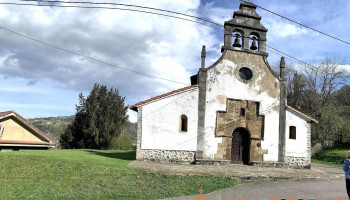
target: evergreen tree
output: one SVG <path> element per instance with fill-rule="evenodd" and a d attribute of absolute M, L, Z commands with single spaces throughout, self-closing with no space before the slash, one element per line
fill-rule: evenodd
<path fill-rule="evenodd" d="M 74 121 L 69 125 L 65 132 L 61 137 L 60 142 L 62 148 L 76 148 L 105 149 L 110 149 L 112 146 L 112 140 L 118 137 L 121 133 L 122 129 L 128 118 L 127 114 L 127 106 L 124 106 L 125 101 L 125 97 L 121 97 L 118 90 L 114 88 L 109 89 L 105 86 L 95 83 L 94 87 L 86 99 L 81 93 L 79 96 L 79 105 L 76 106 L 76 113 Z"/>

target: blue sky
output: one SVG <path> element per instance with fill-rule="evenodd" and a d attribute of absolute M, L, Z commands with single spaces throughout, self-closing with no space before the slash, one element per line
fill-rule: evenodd
<path fill-rule="evenodd" d="M 201 46 L 206 45 L 208 53 L 206 65 L 212 64 L 220 55 L 220 49 L 223 43 L 223 32 L 201 25 L 176 19 L 140 13 L 113 10 L 41 7 L 31 7 L 7 5 L 0 5 L 0 25 L 10 29 L 48 43 L 111 63 L 122 67 L 189 84 L 190 76 L 197 73 L 200 63 Z M 73 115 L 80 91 L 87 95 L 95 82 L 119 89 L 121 94 L 126 97 L 126 104 L 131 105 L 148 98 L 185 86 L 178 84 L 149 78 L 125 71 L 42 45 L 0 29 L 0 107 L 0 111 L 13 110 L 28 118 L 39 117 Z M 346 59 L 346 65 L 350 64 L 348 56 L 350 52 L 349 45 L 324 36 L 257 8 L 258 15 L 262 16 L 262 24 L 268 29 L 267 44 L 308 63 L 318 63 L 326 56 L 340 56 Z M 253 0 L 256 4 L 307 25 L 350 42 L 350 14 L 350 1 L 346 0 L 329 1 L 325 0 L 282 0 Z M 171 10 L 206 18 L 221 24 L 230 19 L 234 11 L 238 10 L 239 0 L 203 1 L 172 0 L 135 1 L 118 1 L 118 3 L 134 4 Z M 270 64 L 278 61 L 281 57 L 268 51 Z M 136 121 L 135 113 L 130 111 L 130 121 Z M 19 2 L 14 0 L 2 1 L 3 2 Z"/>

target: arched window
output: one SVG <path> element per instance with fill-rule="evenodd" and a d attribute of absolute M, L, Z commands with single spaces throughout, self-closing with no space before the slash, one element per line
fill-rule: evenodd
<path fill-rule="evenodd" d="M 289 139 L 296 139 L 296 127 L 294 126 L 290 126 L 289 129 Z"/>
<path fill-rule="evenodd" d="M 183 132 L 187 132 L 188 128 L 188 119 L 186 115 L 181 115 L 180 119 L 179 130 Z"/>

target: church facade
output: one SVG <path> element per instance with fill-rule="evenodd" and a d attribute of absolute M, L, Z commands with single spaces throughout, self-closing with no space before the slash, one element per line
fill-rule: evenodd
<path fill-rule="evenodd" d="M 138 112 L 137 151 L 137 160 L 207 164 L 221 164 L 236 163 L 262 165 L 286 165 L 298 168 L 309 168 L 311 163 L 311 124 L 318 121 L 287 105 L 286 88 L 284 73 L 284 58 L 281 58 L 279 75 L 271 69 L 267 61 L 266 44 L 266 37 L 267 29 L 260 23 L 261 18 L 256 12 L 256 7 L 253 3 L 242 2 L 238 11 L 235 11 L 231 20 L 225 22 L 224 44 L 221 57 L 211 66 L 205 67 L 205 49 L 203 45 L 201 66 L 197 74 L 191 77 L 191 85 L 138 103 L 129 108 Z"/>

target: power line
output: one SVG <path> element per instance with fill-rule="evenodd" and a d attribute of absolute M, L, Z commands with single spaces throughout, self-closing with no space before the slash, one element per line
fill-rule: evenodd
<path fill-rule="evenodd" d="M 25 35 L 14 31 L 9 29 L 2 26 L 0 26 L 0 29 L 2 29 L 17 35 L 21 36 L 36 42 L 53 48 L 69 53 L 86 58 L 92 60 L 93 60 L 106 65 L 115 67 L 131 72 L 135 73 L 152 78 L 154 78 L 179 84 L 188 85 L 188 84 L 172 80 L 156 76 L 140 72 L 122 67 L 104 61 L 88 56 L 78 53 L 68 50 L 56 46 L 36 39 Z"/>
<path fill-rule="evenodd" d="M 292 22 L 309 29 L 319 33 L 326 36 L 342 42 L 348 44 L 350 44 L 350 42 L 348 42 L 344 40 L 328 34 L 313 28 L 309 26 L 305 25 L 301 23 L 291 19 L 279 14 L 267 9 L 255 4 L 254 5 L 261 9 L 273 14 L 287 20 Z M 239 1 L 246 2 L 248 1 L 243 0 L 239 0 Z"/>
<path fill-rule="evenodd" d="M 268 45 L 266 45 L 267 47 L 282 54 L 291 58 L 297 61 L 302 64 L 312 68 L 316 68 L 310 64 L 309 64 L 294 57 L 287 54 Z"/>
<path fill-rule="evenodd" d="M 219 24 L 211 21 L 204 18 L 199 17 L 191 15 L 173 11 L 169 10 L 162 9 L 151 7 L 128 4 L 116 3 L 97 2 L 87 2 L 81 1 L 83 2 L 75 1 L 68 1 L 70 2 L 65 1 L 53 0 L 55 1 L 37 0 L 20 0 L 18 1 L 33 2 L 38 2 L 53 3 L 57 3 L 76 4 L 80 4 L 99 5 L 113 5 L 131 7 L 140 8 L 153 10 L 171 13 L 174 14 L 182 15 L 184 16 L 193 18 L 201 20 L 218 26 L 222 26 L 222 24 Z"/>
<path fill-rule="evenodd" d="M 7 3 L 0 3 L 0 4 L 19 5 L 40 6 L 44 6 L 63 7 L 84 8 L 94 8 L 109 9 L 113 9 L 131 11 L 139 12 L 144 13 L 160 15 L 188 21 L 211 27 L 218 30 L 222 31 L 224 30 L 199 22 L 179 17 L 157 13 L 150 12 L 138 10 L 128 9 L 105 7 L 94 7 L 74 6 L 67 6 L 51 5 L 47 5 L 27 4 Z M 290 60 L 295 60 L 300 63 L 310 68 L 310 67 L 317 70 L 315 67 L 290 55 L 279 50 L 268 45 L 266 45 L 267 47 L 272 49 L 288 57 L 290 57 Z M 45 1 L 41 0 L 37 1 L 33 0 L 20 0 L 22 1 L 26 1 L 45 2 L 66 2 L 64 1 Z M 82 2 L 84 3 L 99 4 L 103 4 L 118 5 L 120 4 L 112 3 L 104 3 L 86 2 Z M 179 82 L 174 81 L 162 78 L 161 79 L 165 80 L 182 84 L 184 84 Z M 163 11 L 163 9 L 152 8 L 150 7 L 144 7 L 147 8 L 152 9 L 159 10 Z M 225 26 L 221 25 L 215 23 L 208 20 L 204 20 L 223 27 Z M 77 55 L 81 55 L 74 52 L 69 52 Z M 173 12 L 177 14 L 181 14 L 183 13 Z M 134 5 L 125 4 L 125 5 L 134 6 Z M 35 41 L 42 43 L 40 41 L 36 40 Z M 150 76 L 154 77 L 152 75 L 148 75 L 146 76 Z M 129 68 L 124 70 L 129 70 L 130 72 Z M 276 52 L 271 51 L 271 52 L 276 53 Z M 79 2 L 75 2 L 73 3 L 77 3 Z M 144 6 L 140 6 L 138 7 L 142 7 Z M 137 72 L 135 73 L 139 73 L 141 72 Z M 14 31 L 11 32 L 15 33 Z M 58 49 L 62 50 L 61 48 Z M 242 1 L 244 0 L 239 0 Z M 171 12 L 173 11 L 168 11 Z M 187 14 L 182 14 L 185 15 Z M 159 78 L 161 77 L 156 77 Z"/>
<path fill-rule="evenodd" d="M 114 3 L 98 2 L 71 2 L 55 0 L 54 1 L 38 0 L 18 0 L 21 1 L 40 2 L 55 3 L 59 3 L 80 4 L 101 5 L 115 5 L 132 7 L 148 9 L 166 12 L 185 16 L 201 20 L 215 25 L 223 27 L 222 25 L 203 18 L 178 12 L 170 11 L 171 10 L 160 9 L 152 7 L 141 6 L 129 4 Z M 261 9 L 271 13 L 285 19 L 304 27 L 329 37 L 345 43 L 350 45 L 350 42 L 340 39 L 336 37 L 323 32 L 308 26 L 279 14 L 267 9 L 255 4 L 257 7 Z M 246 2 L 248 2 L 244 0 L 240 0 L 238 1 Z M 49 6 L 54 6 L 52 5 L 46 5 Z"/>
<path fill-rule="evenodd" d="M 130 11 L 135 12 L 144 13 L 162 16 L 179 19 L 195 23 L 210 27 L 215 29 L 218 30 L 222 31 L 222 29 L 215 27 L 211 25 L 193 20 L 175 16 L 164 14 L 146 11 L 131 9 L 122 8 L 108 7 L 89 6 L 71 6 L 53 5 L 43 5 L 33 4 L 7 3 L 0 2 L 0 4 L 8 5 L 27 6 L 46 7 L 54 7 L 73 8 L 79 8 L 96 9 L 100 9 L 117 10 Z"/>

